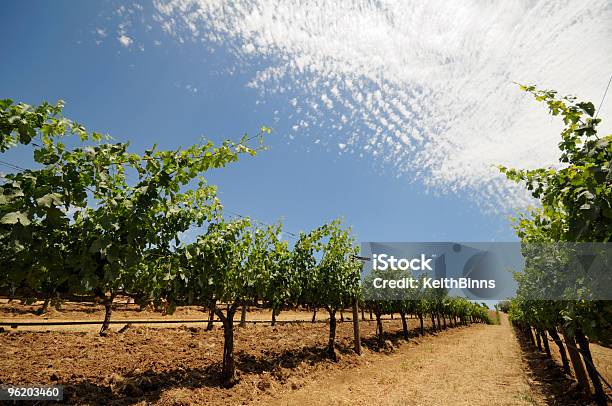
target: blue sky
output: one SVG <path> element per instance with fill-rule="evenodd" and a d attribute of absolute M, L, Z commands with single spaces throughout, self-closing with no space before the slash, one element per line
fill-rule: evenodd
<path fill-rule="evenodd" d="M 288 231 L 308 230 L 335 217 L 343 217 L 362 241 L 510 241 L 515 239 L 507 217 L 514 207 L 527 207 L 527 196 L 500 178 L 490 166 L 497 163 L 531 167 L 554 164 L 559 125 L 546 116 L 546 111 L 523 96 L 511 81 L 538 83 L 599 102 L 612 69 L 612 8 L 608 2 L 595 1 L 588 7 L 551 7 L 552 2 L 540 1 L 498 10 L 468 2 L 461 6 L 433 2 L 429 8 L 365 4 L 331 7 L 324 14 L 316 4 L 286 6 L 267 1 L 235 2 L 224 8 L 205 1 L 179 0 L 166 2 L 4 2 L 0 8 L 0 97 L 31 103 L 64 99 L 66 115 L 94 130 L 109 133 L 117 140 L 130 142 L 138 152 L 156 142 L 164 149 L 193 144 L 203 135 L 217 141 L 256 132 L 262 124 L 274 128 L 265 141 L 270 150 L 208 175 L 209 182 L 217 185 L 225 209 L 269 223 L 282 218 Z M 21 149 L 1 158 L 20 165 L 29 165 L 30 157 Z M 611 114 L 609 101 L 600 114 L 604 119 Z"/>

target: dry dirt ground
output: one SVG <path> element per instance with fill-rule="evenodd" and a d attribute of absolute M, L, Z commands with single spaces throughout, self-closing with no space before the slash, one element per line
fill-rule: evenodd
<path fill-rule="evenodd" d="M 327 324 L 248 325 L 235 330 L 235 354 L 240 383 L 231 389 L 222 389 L 218 380 L 223 343 L 223 331 L 219 326 L 209 333 L 200 325 L 160 328 L 133 326 L 122 334 L 115 331 L 123 325 L 116 325 L 113 333 L 103 338 L 96 334 L 97 326 L 88 327 L 81 331 L 70 329 L 48 331 L 6 330 L 0 336 L 0 384 L 66 384 L 66 403 L 87 404 L 150 404 L 171 405 L 194 404 L 333 404 L 480 405 L 584 405 L 584 400 L 561 393 L 572 384 L 563 380 L 549 381 L 555 366 L 537 361 L 539 354 L 527 354 L 521 349 L 504 317 L 502 325 L 460 327 L 412 338 L 408 343 L 401 340 L 401 324 L 397 319 L 384 322 L 390 343 L 383 349 L 376 348 L 375 323 L 361 322 L 364 352 L 360 357 L 352 352 L 352 323 L 341 323 L 338 327 L 339 363 L 328 361 L 323 352 L 327 337 Z M 43 316 L 36 316 L 29 312 L 39 307 L 0 304 L 0 319 L 4 321 L 20 319 L 101 319 L 101 309 L 87 305 L 69 305 L 59 312 L 54 310 Z M 603 372 L 609 374 L 612 350 L 594 346 L 595 361 Z M 157 312 L 136 312 L 126 306 L 114 314 L 115 319 L 162 317 Z M 171 317 L 203 318 L 201 310 L 186 308 Z M 310 312 L 282 312 L 278 320 L 291 318 L 308 319 Z M 249 319 L 269 319 L 269 312 L 251 312 Z M 416 332 L 417 320 L 410 320 L 410 331 Z M 537 370 L 541 364 L 547 369 Z"/>
<path fill-rule="evenodd" d="M 371 404 L 388 405 L 545 405 L 582 406 L 591 404 L 579 394 L 575 383 L 561 372 L 559 365 L 546 359 L 542 354 L 522 349 L 506 317 L 502 316 L 501 325 L 476 325 L 466 329 L 453 330 L 420 341 L 405 344 L 392 353 L 374 358 L 365 364 L 349 370 L 341 370 L 329 375 L 324 384 L 313 382 L 293 392 L 274 399 L 271 403 L 277 405 L 367 405 Z M 612 350 L 593 345 L 593 355 L 600 370 L 609 381 L 612 364 Z"/>
<path fill-rule="evenodd" d="M 372 360 L 369 364 L 337 373 L 323 385 L 312 383 L 276 401 L 276 403 L 289 405 L 344 404 L 421 405 L 522 405 L 543 404 L 539 395 L 532 392 L 524 373 L 518 345 L 508 324 L 492 326 L 479 325 L 442 334 L 435 338 L 422 341 L 419 345 L 406 344 L 392 354 Z"/>

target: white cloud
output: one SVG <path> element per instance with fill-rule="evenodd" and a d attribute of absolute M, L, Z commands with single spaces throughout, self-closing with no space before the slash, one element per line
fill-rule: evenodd
<path fill-rule="evenodd" d="M 306 2 L 277 1 L 157 0 L 155 20 L 181 43 L 187 38 L 220 45 L 235 53 L 238 63 L 252 62 L 259 70 L 249 85 L 267 94 L 286 92 L 287 82 L 291 85 L 290 99 L 299 98 L 304 111 L 294 111 L 293 118 L 301 133 L 319 136 L 323 131 L 336 130 L 329 142 L 343 152 L 365 152 L 399 173 L 415 177 L 436 191 L 473 195 L 474 202 L 487 208 L 504 210 L 513 206 L 527 204 L 526 195 L 501 177 L 491 165 L 499 163 L 516 167 L 534 167 L 554 164 L 558 158 L 556 148 L 561 123 L 548 117 L 545 109 L 519 91 L 512 82 L 534 83 L 598 103 L 612 68 L 612 3 L 605 0 L 578 2 L 550 0 L 528 0 L 510 2 L 388 1 L 359 0 L 340 2 L 317 0 Z M 612 122 L 610 107 L 602 111 L 602 116 Z"/>
<path fill-rule="evenodd" d="M 118 38 L 119 43 L 124 47 L 128 47 L 133 43 L 133 39 L 128 36 L 124 34 L 123 34 L 118 37 Z"/>
<path fill-rule="evenodd" d="M 95 32 L 99 37 L 104 38 L 107 36 L 107 32 L 106 29 L 100 28 L 99 27 L 95 29 Z"/>
<path fill-rule="evenodd" d="M 189 92 L 193 94 L 196 94 L 198 92 L 198 88 L 190 84 L 188 84 L 183 88 Z"/>

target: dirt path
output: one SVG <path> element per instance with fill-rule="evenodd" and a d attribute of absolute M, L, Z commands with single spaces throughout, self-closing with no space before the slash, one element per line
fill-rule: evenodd
<path fill-rule="evenodd" d="M 326 382 L 313 382 L 273 402 L 280 405 L 359 404 L 413 405 L 543 405 L 542 397 L 531 392 L 523 367 L 519 346 L 509 325 L 504 319 L 502 325 L 490 326 L 480 325 L 445 333 L 416 345 L 405 345 L 386 357 L 349 370 L 341 370 L 330 376 Z"/>

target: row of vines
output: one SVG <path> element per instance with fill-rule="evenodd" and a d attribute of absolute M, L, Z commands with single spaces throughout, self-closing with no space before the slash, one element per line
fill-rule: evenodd
<path fill-rule="evenodd" d="M 108 136 L 88 131 L 81 125 L 64 117 L 62 103 L 33 106 L 0 100 L 0 154 L 15 148 L 33 153 L 33 168 L 17 168 L 0 178 L 0 289 L 3 296 L 45 300 L 45 306 L 52 300 L 95 300 L 105 304 L 105 317 L 100 334 L 107 334 L 113 302 L 118 295 L 127 296 L 142 304 L 151 303 L 171 314 L 180 305 L 200 305 L 222 321 L 224 332 L 222 379 L 225 386 L 232 386 L 236 380 L 233 352 L 234 318 L 239 308 L 250 305 L 270 307 L 273 317 L 286 306 L 326 309 L 329 316 L 328 357 L 335 359 L 336 312 L 361 302 L 376 314 L 379 339 L 383 339 L 382 314 L 399 313 L 403 319 L 404 335 L 408 339 L 406 315 L 419 317 L 423 334 L 425 317 L 431 317 L 433 328 L 446 326 L 489 321 L 485 308 L 466 300 L 447 297 L 444 292 L 417 300 L 363 300 L 360 281 L 361 262 L 352 232 L 337 219 L 301 235 L 292 246 L 282 239 L 282 224 L 262 225 L 245 218 L 226 220 L 215 187 L 206 183 L 205 172 L 237 161 L 242 154 L 255 155 L 263 149 L 263 138 L 271 131 L 265 127 L 254 137 L 245 136 L 238 142 L 225 142 L 218 147 L 207 141 L 184 149 L 160 150 L 155 146 L 139 154 L 131 151 L 127 143 L 115 142 Z M 196 238 L 184 238 L 192 230 L 201 231 Z"/>
<path fill-rule="evenodd" d="M 565 371 L 569 374 L 571 361 L 577 381 L 587 394 L 592 384 L 596 401 L 600 405 L 607 404 L 602 378 L 594 364 L 589 345 L 593 340 L 609 347 L 612 336 L 612 303 L 594 295 L 589 286 L 605 283 L 609 288 L 610 273 L 608 268 L 598 281 L 573 280 L 571 300 L 534 300 L 534 298 L 554 298 L 560 283 L 570 275 L 571 243 L 609 243 L 612 237 L 612 135 L 598 137 L 596 128 L 600 121 L 591 102 L 577 102 L 574 97 L 560 97 L 553 91 L 543 91 L 531 86 L 522 89 L 534 96 L 537 101 L 544 102 L 553 116 L 561 116 L 564 124 L 560 144 L 560 165 L 556 168 L 546 168 L 531 170 L 500 169 L 510 179 L 526 186 L 540 206 L 515 218 L 515 227 L 522 244 L 523 255 L 526 261 L 525 272 L 517 275 L 519 287 L 516 297 L 508 303 L 503 304 L 520 335 L 533 345 L 543 346 L 550 356 L 548 335 L 558 347 Z"/>

